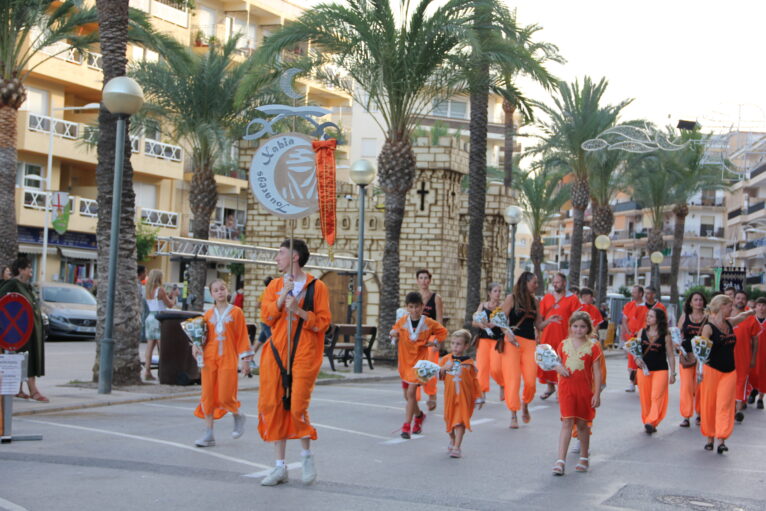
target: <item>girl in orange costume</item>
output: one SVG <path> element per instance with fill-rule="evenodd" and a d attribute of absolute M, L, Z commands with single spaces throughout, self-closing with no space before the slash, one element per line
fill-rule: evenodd
<path fill-rule="evenodd" d="M 470 420 L 476 404 L 480 410 L 484 402 L 484 395 L 480 388 L 477 376 L 478 372 L 471 358 L 465 354 L 470 344 L 471 334 L 466 330 L 461 329 L 453 333 L 451 339 L 451 353 L 440 360 L 440 379 L 444 379 L 444 415 L 446 430 L 450 437 L 450 443 L 448 447 L 448 453 L 451 458 L 462 458 L 461 446 L 466 429 L 470 431 Z"/>
<path fill-rule="evenodd" d="M 429 348 L 445 340 L 448 334 L 447 330 L 437 322 L 427 317 L 422 314 L 424 304 L 421 295 L 416 292 L 410 292 L 405 298 L 407 314 L 400 318 L 389 333 L 390 337 L 397 342 L 398 358 L 398 367 L 401 380 L 408 385 L 406 389 L 407 403 L 405 411 L 405 421 L 402 427 L 401 434 L 402 438 L 409 439 L 412 433 L 417 434 L 421 433 L 426 414 L 419 407 L 417 401 L 417 392 L 421 384 L 418 379 L 414 365 L 421 360 L 428 360 L 428 352 Z"/>
<path fill-rule="evenodd" d="M 557 350 L 562 363 L 555 370 L 559 374 L 558 393 L 562 425 L 559 440 L 558 458 L 553 469 L 554 475 L 563 475 L 565 471 L 565 461 L 573 425 L 577 426 L 579 432 L 581 456 L 575 470 L 579 472 L 587 472 L 589 468 L 589 447 L 590 439 L 588 423 L 595 418 L 595 408 L 600 407 L 600 399 L 602 375 L 599 360 L 603 355 L 599 343 L 589 338 L 593 331 L 593 326 L 587 313 L 580 311 L 573 313 L 569 320 L 569 337 L 563 340 Z"/>
<path fill-rule="evenodd" d="M 692 352 L 691 339 L 700 334 L 707 317 L 705 313 L 707 301 L 704 295 L 699 292 L 692 292 L 686 299 L 684 306 L 684 312 L 679 319 L 678 324 L 683 339 L 682 346 L 687 354 L 686 358 L 691 361 L 694 357 Z M 696 425 L 700 425 L 700 396 L 697 379 L 697 367 L 696 363 L 687 367 L 682 366 L 681 360 L 684 356 L 680 355 L 679 361 L 680 383 L 680 412 L 683 418 L 679 426 L 686 428 L 690 427 L 690 419 L 696 409 L 697 416 Z"/>
<path fill-rule="evenodd" d="M 511 413 L 510 429 L 518 429 L 517 411 L 522 407 L 522 421 L 527 424 L 531 419 L 527 405 L 534 399 L 536 386 L 535 379 L 538 373 L 535 357 L 535 351 L 537 343 L 535 329 L 539 332 L 549 324 L 560 320 L 560 316 L 552 315 L 546 320 L 542 319 L 539 306 L 534 294 L 538 284 L 537 278 L 532 272 L 523 272 L 517 281 L 512 293 L 506 297 L 502 307 L 508 318 L 509 326 L 513 333 L 506 334 L 504 347 L 501 356 L 502 378 L 504 385 L 504 400 Z M 524 382 L 523 395 L 520 402 L 519 392 L 522 378 Z"/>
<path fill-rule="evenodd" d="M 482 393 L 488 393 L 490 386 L 490 375 L 500 387 L 500 399 L 504 400 L 504 391 L 503 387 L 501 355 L 496 348 L 498 343 L 504 342 L 504 334 L 502 330 L 494 325 L 491 320 L 496 311 L 503 310 L 500 306 L 500 296 L 503 289 L 499 283 L 491 283 L 488 289 L 488 300 L 480 304 L 476 313 L 484 312 L 489 320 L 487 323 L 472 322 L 472 326 L 480 330 L 476 351 L 476 366 L 478 370 L 478 379 Z M 491 329 L 491 336 L 486 330 Z"/>
<path fill-rule="evenodd" d="M 699 389 L 701 396 L 700 408 L 701 424 L 701 432 L 707 439 L 704 450 L 713 450 L 715 438 L 719 439 L 718 454 L 728 451 L 725 441 L 731 434 L 734 424 L 736 393 L 736 378 L 734 348 L 736 341 L 734 326 L 753 314 L 752 309 L 735 317 L 727 319 L 731 314 L 733 306 L 733 300 L 725 295 L 718 295 L 711 300 L 709 307 L 709 318 L 702 330 L 702 336 L 711 340 L 713 345 L 710 355 L 703 369 L 702 382 Z"/>
<path fill-rule="evenodd" d="M 441 296 L 430 290 L 430 284 L 432 280 L 432 274 L 426 269 L 421 269 L 416 272 L 416 279 L 418 284 L 419 290 L 424 302 L 424 307 L 423 314 L 443 325 L 443 302 Z M 435 410 L 437 403 L 437 380 L 435 377 L 423 386 L 423 390 L 428 397 L 427 406 L 429 411 Z M 428 359 L 436 364 L 439 360 L 439 347 L 433 347 L 429 349 Z M 420 398 L 420 392 L 418 392 L 418 398 Z"/>
<path fill-rule="evenodd" d="M 232 438 L 240 438 L 244 432 L 245 415 L 239 413 L 240 403 L 237 399 L 238 379 L 238 363 L 243 374 L 249 374 L 253 355 L 242 310 L 227 302 L 228 289 L 224 281 L 217 279 L 210 284 L 209 289 L 215 301 L 214 307 L 205 313 L 204 318 L 207 323 L 207 341 L 203 349 L 194 344 L 192 348 L 195 356 L 203 355 L 204 365 L 201 369 L 202 391 L 200 402 L 194 413 L 197 417 L 205 419 L 206 430 L 204 435 L 194 443 L 199 447 L 207 447 L 216 445 L 213 435 L 213 421 L 219 419 L 230 411 L 234 417 L 234 427 Z"/>
<path fill-rule="evenodd" d="M 640 395 L 642 421 L 647 434 L 652 434 L 657 431 L 657 427 L 666 415 L 668 403 L 668 383 L 673 384 L 676 378 L 675 361 L 672 341 L 668 328 L 667 317 L 664 310 L 659 308 L 653 308 L 648 311 L 646 318 L 646 327 L 639 330 L 637 337 L 641 343 L 643 352 L 642 360 L 635 360 L 641 371 L 637 371 L 636 377 Z M 643 368 L 648 369 L 649 375 L 644 374 Z"/>

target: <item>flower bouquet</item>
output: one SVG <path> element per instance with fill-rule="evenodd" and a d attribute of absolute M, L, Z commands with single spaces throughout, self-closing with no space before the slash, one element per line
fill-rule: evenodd
<path fill-rule="evenodd" d="M 698 361 L 697 368 L 698 382 L 702 381 L 702 370 L 703 366 L 708 360 L 712 351 L 713 343 L 711 340 L 701 336 L 696 336 L 691 339 L 692 350 Z"/>
<path fill-rule="evenodd" d="M 490 319 L 493 324 L 501 329 L 509 338 L 509 342 L 511 342 L 514 346 L 518 347 L 519 345 L 515 338 L 515 336 L 509 324 L 508 319 L 505 313 L 501 311 L 497 311 L 499 312 L 494 313 Z"/>
<path fill-rule="evenodd" d="M 207 338 L 207 325 L 203 316 L 199 316 L 185 320 L 181 323 L 181 327 L 189 340 L 190 343 L 201 348 L 205 345 Z M 201 354 L 196 356 L 198 368 L 204 367 L 203 357 Z"/>
<path fill-rule="evenodd" d="M 634 337 L 624 342 L 623 347 L 629 354 L 633 356 L 637 363 L 643 359 L 643 349 L 641 343 L 637 338 Z M 642 372 L 647 376 L 651 373 L 646 366 L 643 364 Z"/>
<path fill-rule="evenodd" d="M 540 344 L 536 346 L 535 355 L 535 359 L 538 366 L 544 371 L 549 371 L 554 370 L 557 366 L 561 365 L 561 360 L 557 353 L 552 348 L 549 344 Z"/>
<path fill-rule="evenodd" d="M 407 316 L 408 314 L 407 310 L 404 308 L 398 308 L 396 311 L 396 316 L 395 323 L 399 321 L 402 317 Z M 390 336 L 390 341 L 392 345 L 396 345 L 396 338 L 392 336 Z"/>
<path fill-rule="evenodd" d="M 489 323 L 489 319 L 485 311 L 474 313 L 473 317 L 473 321 L 477 323 Z M 494 335 L 490 327 L 482 329 L 490 336 Z"/>
<path fill-rule="evenodd" d="M 426 383 L 434 377 L 437 376 L 440 370 L 440 366 L 437 364 L 428 360 L 420 360 L 413 366 L 416 371 L 418 380 L 424 384 Z"/>
<path fill-rule="evenodd" d="M 671 336 L 672 341 L 676 348 L 684 355 L 686 355 L 686 352 L 682 345 L 683 339 L 681 334 L 681 330 L 677 327 L 670 327 L 669 332 Z"/>

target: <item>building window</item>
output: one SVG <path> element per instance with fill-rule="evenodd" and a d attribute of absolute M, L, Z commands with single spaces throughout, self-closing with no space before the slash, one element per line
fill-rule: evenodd
<path fill-rule="evenodd" d="M 157 187 L 148 183 L 134 182 L 133 186 L 135 194 L 135 206 L 142 208 L 156 209 L 157 203 Z"/>
<path fill-rule="evenodd" d="M 714 235 L 715 227 L 715 218 L 712 216 L 708 216 L 702 215 L 700 221 L 700 237 L 709 237 Z"/>
<path fill-rule="evenodd" d="M 21 110 L 45 116 L 49 116 L 49 95 L 48 91 L 43 90 L 30 87 L 25 87 L 27 96 L 25 102 L 21 105 Z"/>
<path fill-rule="evenodd" d="M 17 162 L 17 171 L 16 186 L 29 189 L 42 189 L 44 180 L 41 166 L 31 164 L 22 162 Z"/>
<path fill-rule="evenodd" d="M 714 256 L 714 248 L 712 247 L 701 247 L 700 250 L 700 256 L 704 258 L 713 258 Z"/>
<path fill-rule="evenodd" d="M 434 99 L 432 105 L 431 115 L 435 116 L 459 119 L 465 119 L 467 116 L 467 102 L 455 100 L 444 100 Z"/>

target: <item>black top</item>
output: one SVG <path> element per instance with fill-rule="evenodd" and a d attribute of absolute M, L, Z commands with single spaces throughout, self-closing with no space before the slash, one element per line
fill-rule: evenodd
<path fill-rule="evenodd" d="M 514 334 L 520 337 L 532 340 L 535 340 L 535 327 L 536 311 L 528 312 L 525 310 L 512 307 L 508 318 L 509 326 Z M 518 327 L 514 328 L 517 325 L 518 323 Z"/>
<path fill-rule="evenodd" d="M 708 323 L 712 330 L 711 340 L 713 345 L 707 364 L 711 367 L 721 372 L 728 373 L 735 370 L 734 348 L 736 341 L 736 337 L 733 327 L 729 321 L 725 319 L 729 332 L 725 333 L 717 327 L 711 322 Z"/>
<path fill-rule="evenodd" d="M 467 356 L 455 356 L 453 353 L 452 355 L 452 359 L 459 362 L 465 362 L 465 361 L 470 359 L 472 357 L 465 355 Z"/>
<path fill-rule="evenodd" d="M 663 336 L 652 342 L 648 339 L 647 329 L 643 329 L 641 337 L 641 341 L 643 354 L 642 358 L 649 371 L 669 370 L 667 359 L 666 340 Z"/>
<path fill-rule="evenodd" d="M 498 327 L 492 327 L 492 335 L 487 334 L 486 330 L 482 329 L 480 333 L 481 338 L 491 339 L 498 340 L 504 340 L 504 333 L 502 329 Z M 491 323 L 491 317 L 493 310 L 483 307 L 485 314 Z"/>
<path fill-rule="evenodd" d="M 706 322 L 705 319 L 698 323 L 694 322 L 690 319 L 690 315 L 685 315 L 684 322 L 681 329 L 681 333 L 683 338 L 682 345 L 683 349 L 688 353 L 692 352 L 691 338 L 701 335 L 702 328 Z"/>
<path fill-rule="evenodd" d="M 420 317 L 418 320 L 413 320 L 411 317 L 410 320 L 413 330 L 416 329 L 420 321 Z"/>
<path fill-rule="evenodd" d="M 436 304 L 435 301 L 436 293 L 432 292 L 430 297 L 426 304 L 424 305 L 423 314 L 431 319 L 436 320 L 437 318 Z"/>

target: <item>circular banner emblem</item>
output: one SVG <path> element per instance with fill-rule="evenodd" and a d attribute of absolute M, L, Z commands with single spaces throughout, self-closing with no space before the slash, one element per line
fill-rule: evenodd
<path fill-rule="evenodd" d="M 25 346 L 31 335 L 34 325 L 34 313 L 31 305 L 27 299 L 22 295 L 18 293 L 10 293 L 0 298 L 0 348 L 12 351 L 17 351 Z"/>
<path fill-rule="evenodd" d="M 318 211 L 318 205 L 316 171 L 316 156 L 312 148 L 312 139 L 306 135 L 298 133 L 284 133 L 265 140 L 252 160 L 249 175 L 252 192 L 257 200 L 271 213 L 284 218 L 301 218 Z"/>

